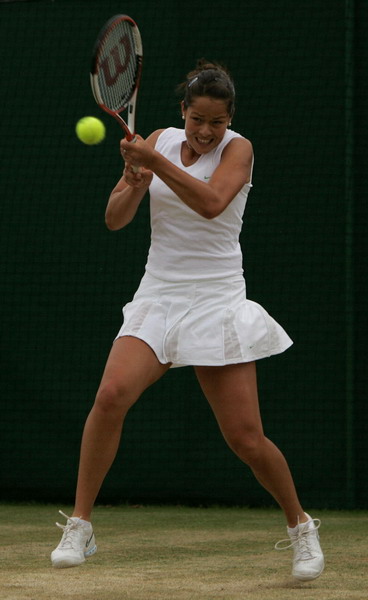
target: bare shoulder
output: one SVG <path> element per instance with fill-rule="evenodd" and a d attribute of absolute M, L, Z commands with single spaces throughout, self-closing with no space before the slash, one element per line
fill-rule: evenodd
<path fill-rule="evenodd" d="M 253 156 L 253 147 L 251 142 L 249 139 L 242 137 L 234 137 L 226 146 L 223 151 L 223 156 L 231 155 L 232 156 L 236 155 L 241 156 L 248 158 Z"/>
<path fill-rule="evenodd" d="M 248 173 L 250 178 L 253 161 L 253 147 L 251 141 L 243 137 L 233 137 L 223 150 L 221 157 L 221 164 L 225 167 L 231 166 L 233 170 L 236 166 Z"/>
<path fill-rule="evenodd" d="M 154 148 L 156 144 L 158 138 L 165 129 L 164 128 L 153 131 L 146 139 L 147 144 L 148 143 Z"/>
<path fill-rule="evenodd" d="M 231 169 L 234 178 L 236 172 L 239 176 L 240 187 L 251 180 L 253 161 L 253 148 L 251 142 L 247 139 L 243 137 L 233 137 L 225 147 L 221 155 L 221 161 L 216 171 L 221 177 Z"/>

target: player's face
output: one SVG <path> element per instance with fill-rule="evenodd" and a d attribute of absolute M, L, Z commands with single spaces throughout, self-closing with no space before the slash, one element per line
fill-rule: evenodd
<path fill-rule="evenodd" d="M 222 140 L 230 121 L 230 116 L 228 113 L 226 104 L 223 100 L 215 99 L 206 96 L 194 98 L 192 104 L 186 109 L 183 108 L 183 114 L 185 118 L 185 131 L 188 144 L 197 154 L 206 154 L 215 148 Z"/>

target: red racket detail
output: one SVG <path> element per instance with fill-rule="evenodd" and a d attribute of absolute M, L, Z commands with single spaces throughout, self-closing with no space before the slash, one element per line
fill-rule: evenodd
<path fill-rule="evenodd" d="M 116 15 L 107 22 L 99 33 L 94 47 L 91 68 L 91 85 L 94 97 L 98 105 L 117 120 L 124 130 L 127 139 L 133 142 L 135 134 L 135 119 L 137 95 L 141 76 L 143 53 L 142 42 L 139 30 L 133 19 L 126 15 Z M 123 118 L 120 113 L 128 108 L 127 123 Z"/>

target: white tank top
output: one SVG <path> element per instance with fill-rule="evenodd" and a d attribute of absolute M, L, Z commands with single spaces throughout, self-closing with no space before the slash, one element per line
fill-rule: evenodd
<path fill-rule="evenodd" d="M 173 282 L 205 280 L 227 277 L 243 273 L 242 256 L 239 240 L 242 224 L 242 219 L 249 191 L 252 186 L 251 182 L 247 183 L 221 214 L 212 220 L 204 218 L 190 208 L 155 174 L 150 187 L 151 243 L 145 271 L 158 278 Z M 185 167 L 181 160 L 181 152 L 182 142 L 186 140 L 185 130 L 176 128 L 169 128 L 161 133 L 156 143 L 156 150 L 178 167 L 192 176 L 202 181 L 208 181 L 220 162 L 223 149 L 234 137 L 243 137 L 228 129 L 221 143 L 209 153 L 201 155 L 195 164 Z"/>

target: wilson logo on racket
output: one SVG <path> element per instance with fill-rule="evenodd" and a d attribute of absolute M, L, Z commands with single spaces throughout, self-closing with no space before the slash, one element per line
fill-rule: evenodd
<path fill-rule="evenodd" d="M 123 36 L 119 41 L 120 47 L 124 47 L 125 60 L 123 65 L 121 59 L 120 51 L 118 45 L 112 48 L 110 55 L 101 62 L 99 66 L 103 72 L 106 85 L 109 87 L 113 86 L 116 82 L 120 74 L 124 73 L 128 67 L 130 60 L 130 41 L 128 36 Z M 114 74 L 111 73 L 110 66 L 111 61 L 109 57 L 112 57 L 115 70 Z"/>
<path fill-rule="evenodd" d="M 114 117 L 124 130 L 127 140 L 135 141 L 135 109 L 141 74 L 143 53 L 142 43 L 139 30 L 134 20 L 126 15 L 115 15 L 104 25 L 97 38 L 93 52 L 90 76 L 92 89 L 94 97 L 99 106 L 109 114 Z M 120 113 L 127 109 L 127 122 L 123 119 Z"/>

